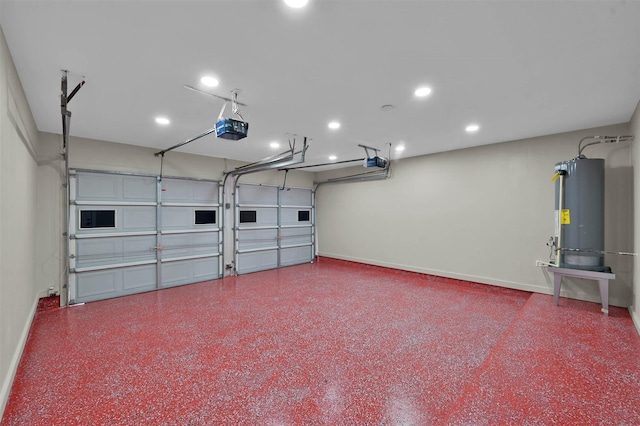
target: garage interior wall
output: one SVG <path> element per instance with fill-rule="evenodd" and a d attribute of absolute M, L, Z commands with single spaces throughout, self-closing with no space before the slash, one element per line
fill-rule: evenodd
<path fill-rule="evenodd" d="M 46 295 L 36 278 L 37 265 L 33 261 L 38 241 L 36 237 L 37 223 L 36 212 L 43 207 L 37 198 L 37 180 L 38 166 L 36 156 L 38 133 L 3 34 L 0 29 L 0 272 L 0 414 L 4 408 L 39 297 Z"/>
<path fill-rule="evenodd" d="M 576 157 L 580 138 L 590 135 L 620 135 L 629 133 L 629 124 L 611 126 L 541 137 L 399 160 L 392 163 L 391 179 L 382 181 L 324 185 L 317 190 L 317 230 L 320 255 L 525 290 L 552 294 L 554 281 L 546 269 L 535 266 L 536 260 L 549 261 L 549 248 L 545 245 L 554 232 L 554 185 L 550 182 L 555 163 Z M 631 252 L 633 248 L 633 180 L 631 144 L 601 145 L 586 148 L 587 158 L 605 158 L 605 246 L 607 250 Z M 610 304 L 627 307 L 632 303 L 632 257 L 606 256 L 606 263 L 616 273 L 616 279 L 610 286 Z M 597 281 L 570 280 L 565 278 L 562 288 L 564 296 L 598 302 L 600 298 Z M 352 172 L 363 172 L 362 166 L 350 169 L 319 173 L 318 181 Z"/>
<path fill-rule="evenodd" d="M 633 143 L 632 156 L 634 172 L 633 175 L 633 191 L 630 197 L 632 199 L 634 207 L 633 212 L 634 212 L 632 224 L 629 234 L 633 234 L 633 246 L 636 251 L 640 250 L 640 211 L 640 131 L 640 102 L 639 102 L 630 122 L 630 134 L 635 135 L 635 139 Z M 634 298 L 630 312 L 636 326 L 636 329 L 640 331 L 640 255 L 634 258 L 633 290 Z"/>

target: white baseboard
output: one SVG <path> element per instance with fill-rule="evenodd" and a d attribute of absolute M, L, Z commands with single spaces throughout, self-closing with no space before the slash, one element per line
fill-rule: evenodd
<path fill-rule="evenodd" d="M 452 272 L 419 267 L 408 265 L 392 263 L 339 255 L 328 253 L 320 253 L 319 256 L 323 256 L 338 259 L 401 270 L 443 277 L 450 278 L 479 283 L 538 293 L 552 294 L 552 290 L 546 287 L 536 285 L 509 281 Z"/>
<path fill-rule="evenodd" d="M 635 312 L 632 305 L 628 308 L 631 317 L 636 328 L 636 330 L 640 335 L 640 318 Z"/>
<path fill-rule="evenodd" d="M 47 290 L 42 290 L 37 293 L 20 336 L 18 343 L 13 354 L 9 368 L 2 382 L 2 386 L 0 390 L 0 420 L 2 417 L 8 401 L 12 386 L 17 370 L 20 361 L 28 338 L 30 328 L 35 317 L 36 310 L 38 305 L 39 299 L 47 296 Z"/>
<path fill-rule="evenodd" d="M 496 279 L 496 278 L 478 276 L 425 268 L 409 265 L 399 264 L 341 255 L 330 253 L 320 253 L 317 255 L 326 257 L 395 269 L 414 272 L 443 277 L 468 281 L 530 292 L 544 294 L 553 295 L 553 285 L 547 286 Z M 598 293 L 593 295 L 583 292 L 575 292 L 570 293 L 562 288 L 560 296 L 596 303 L 602 303 Z M 609 306 L 628 307 L 628 302 L 620 300 L 610 297 L 609 302 Z M 636 322 L 636 327 L 639 323 L 640 322 Z"/>

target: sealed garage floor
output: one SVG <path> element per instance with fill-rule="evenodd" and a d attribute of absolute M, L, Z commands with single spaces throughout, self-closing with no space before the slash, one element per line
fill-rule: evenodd
<path fill-rule="evenodd" d="M 189 425 L 222 424 L 272 425 L 307 424 L 414 424 L 640 424 L 640 340 L 626 309 L 611 308 L 609 318 L 602 315 L 598 304 L 561 299 L 561 306 L 553 307 L 553 297 L 327 259 L 319 262 L 87 304 L 82 306 L 42 311 L 36 316 L 1 425 Z"/>

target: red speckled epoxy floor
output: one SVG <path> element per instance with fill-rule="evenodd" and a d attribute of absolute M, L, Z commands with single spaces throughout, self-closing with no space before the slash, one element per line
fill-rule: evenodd
<path fill-rule="evenodd" d="M 640 425 L 640 340 L 626 309 L 611 308 L 609 318 L 602 315 L 597 304 L 562 299 L 558 308 L 548 296 L 322 258 L 319 262 L 98 302 L 75 307 L 40 311 L 36 315 L 1 425 L 308 425 L 397 424 L 404 425 L 591 424 Z"/>

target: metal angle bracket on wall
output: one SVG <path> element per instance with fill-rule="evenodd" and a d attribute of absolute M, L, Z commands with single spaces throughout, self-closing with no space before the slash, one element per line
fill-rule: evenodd
<path fill-rule="evenodd" d="M 83 87 L 86 81 L 83 75 L 81 82 L 74 88 L 70 94 L 68 94 L 68 70 L 62 70 L 61 85 L 61 96 L 60 94 L 61 104 L 62 125 L 63 131 L 63 147 L 66 148 L 68 141 L 71 112 L 67 108 L 68 104 L 82 87 Z"/>

